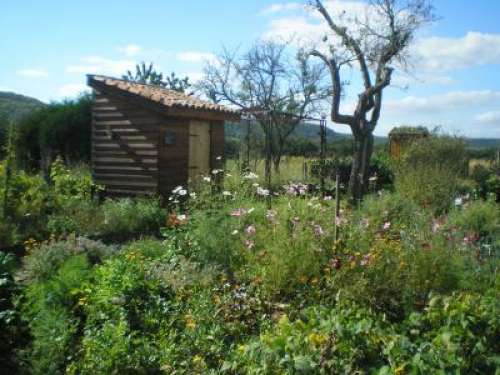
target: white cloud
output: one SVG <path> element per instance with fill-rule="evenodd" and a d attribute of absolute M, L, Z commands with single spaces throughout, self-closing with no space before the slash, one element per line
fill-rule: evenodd
<path fill-rule="evenodd" d="M 486 125 L 498 125 L 500 128 L 500 111 L 490 111 L 488 112 L 487 112 L 476 115 L 475 119 L 478 123 Z"/>
<path fill-rule="evenodd" d="M 183 62 L 196 63 L 201 63 L 207 61 L 212 62 L 216 60 L 216 58 L 214 54 L 205 52 L 191 51 L 185 51 L 177 54 L 176 57 L 179 60 Z"/>
<path fill-rule="evenodd" d="M 388 101 L 385 105 L 384 111 L 387 113 L 406 114 L 417 113 L 435 113 L 444 112 L 455 109 L 490 106 L 497 105 L 500 100 L 500 91 L 484 90 L 480 91 L 453 91 L 440 95 L 436 95 L 424 97 L 407 96 L 399 100 Z"/>
<path fill-rule="evenodd" d="M 491 34 L 476 32 L 468 32 L 465 36 L 458 38 L 435 37 L 423 38 L 417 41 L 414 50 L 417 56 L 418 61 L 418 65 L 424 69 L 434 71 L 448 71 L 490 64 L 500 64 L 500 34 Z"/>
<path fill-rule="evenodd" d="M 118 47 L 118 51 L 124 54 L 128 57 L 132 57 L 137 55 L 144 49 L 140 46 L 135 44 L 130 44 L 120 47 Z"/>
<path fill-rule="evenodd" d="M 275 3 L 277 4 L 272 4 L 264 9 L 259 13 L 262 15 L 273 14 L 282 12 L 287 11 L 291 11 L 300 9 L 304 8 L 304 4 L 296 3 Z"/>
<path fill-rule="evenodd" d="M 179 77 L 180 78 L 184 78 L 186 75 L 189 79 L 189 81 L 191 84 L 195 83 L 203 78 L 203 73 L 201 72 L 192 71 L 194 72 L 189 72 L 180 74 Z"/>
<path fill-rule="evenodd" d="M 48 73 L 45 69 L 35 68 L 31 68 L 27 69 L 22 69 L 17 71 L 17 74 L 23 76 L 23 77 L 34 78 L 44 78 L 48 77 Z"/>
<path fill-rule="evenodd" d="M 66 67 L 66 72 L 70 73 L 85 74 L 100 74 L 114 76 L 119 77 L 123 74 L 125 74 L 127 70 L 132 70 L 135 66 L 135 62 L 131 60 L 123 60 L 121 59 L 117 60 L 109 59 L 97 56 L 89 56 L 81 59 L 82 64 L 78 65 L 73 65 Z"/>
<path fill-rule="evenodd" d="M 82 92 L 89 91 L 89 89 L 85 84 L 77 83 L 75 84 L 67 84 L 60 87 L 59 87 L 58 91 L 58 95 L 63 98 L 74 97 L 82 93 Z"/>

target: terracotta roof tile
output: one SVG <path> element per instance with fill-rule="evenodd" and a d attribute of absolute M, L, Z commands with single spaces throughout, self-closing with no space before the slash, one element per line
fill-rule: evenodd
<path fill-rule="evenodd" d="M 88 82 L 91 87 L 94 81 L 107 86 L 117 88 L 132 94 L 137 95 L 152 101 L 160 103 L 168 108 L 190 109 L 197 110 L 203 110 L 223 113 L 234 116 L 239 116 L 239 111 L 233 109 L 222 105 L 214 104 L 196 97 L 172 90 L 165 89 L 157 86 L 150 85 L 127 81 L 110 77 L 95 75 L 88 75 Z"/>

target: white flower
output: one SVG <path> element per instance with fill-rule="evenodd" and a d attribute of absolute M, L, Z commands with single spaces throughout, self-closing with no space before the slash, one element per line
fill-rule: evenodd
<path fill-rule="evenodd" d="M 231 196 L 232 195 L 231 192 L 227 191 L 223 191 L 222 194 L 224 196 Z"/>
<path fill-rule="evenodd" d="M 463 199 L 461 197 L 457 197 L 459 198 L 456 198 L 454 202 L 455 206 L 461 206 L 463 203 Z"/>
<path fill-rule="evenodd" d="M 173 191 L 172 189 L 172 193 L 175 194 L 183 196 L 187 194 L 187 190 L 185 189 L 181 186 L 177 186 Z"/>
<path fill-rule="evenodd" d="M 257 183 L 253 183 L 252 186 L 256 188 L 259 186 L 261 186 Z"/>
<path fill-rule="evenodd" d="M 195 199 L 196 198 L 196 194 L 197 193 L 193 192 L 189 194 L 192 199 Z"/>
<path fill-rule="evenodd" d="M 214 169 L 213 171 L 212 169 L 212 174 L 215 175 L 220 173 L 224 171 L 220 169 Z"/>
<path fill-rule="evenodd" d="M 268 196 L 270 194 L 269 190 L 259 187 L 257 187 L 257 191 L 256 191 L 258 195 L 264 196 Z"/>
<path fill-rule="evenodd" d="M 231 234 L 234 235 L 236 235 L 240 232 L 236 229 L 234 230 L 233 230 Z"/>
<path fill-rule="evenodd" d="M 218 156 L 217 155 L 216 160 L 222 160 L 222 156 Z"/>
<path fill-rule="evenodd" d="M 177 186 L 176 188 L 171 191 L 175 194 L 176 194 L 181 190 L 184 188 L 181 186 Z"/>
<path fill-rule="evenodd" d="M 182 215 L 178 215 L 177 218 L 181 221 L 187 220 L 185 219 L 188 217 L 184 214 L 180 214 Z"/>
<path fill-rule="evenodd" d="M 203 179 L 204 182 L 211 182 L 211 178 L 208 176 L 204 176 Z"/>
<path fill-rule="evenodd" d="M 258 175 L 252 172 L 250 172 L 243 176 L 244 180 L 245 179 L 253 180 L 258 178 Z"/>

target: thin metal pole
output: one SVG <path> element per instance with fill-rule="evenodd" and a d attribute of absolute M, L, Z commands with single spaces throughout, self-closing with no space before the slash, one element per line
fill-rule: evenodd
<path fill-rule="evenodd" d="M 267 204 L 269 210 L 272 206 L 271 199 L 271 173 L 272 175 L 271 155 L 272 125 L 272 118 L 273 117 L 269 116 L 267 128 L 268 132 L 266 136 L 266 167 L 265 165 L 266 173 L 266 181 L 268 194 L 267 197 Z"/>
<path fill-rule="evenodd" d="M 334 238 L 335 242 L 339 239 L 339 229 L 340 209 L 340 191 L 339 193 L 340 187 L 340 176 L 338 172 L 338 170 L 336 175 L 335 190 L 335 234 Z"/>
<path fill-rule="evenodd" d="M 321 167 L 320 176 L 320 187 L 321 193 L 324 198 L 325 194 L 325 165 L 326 143 L 326 116 L 323 115 L 320 124 L 320 169 Z"/>

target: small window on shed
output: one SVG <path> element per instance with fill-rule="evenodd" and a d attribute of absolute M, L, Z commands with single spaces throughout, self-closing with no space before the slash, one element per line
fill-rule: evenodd
<path fill-rule="evenodd" d="M 164 145 L 168 146 L 169 145 L 174 145 L 176 140 L 176 136 L 174 131 L 172 130 L 167 130 L 169 129 L 165 130 L 163 140 Z"/>

